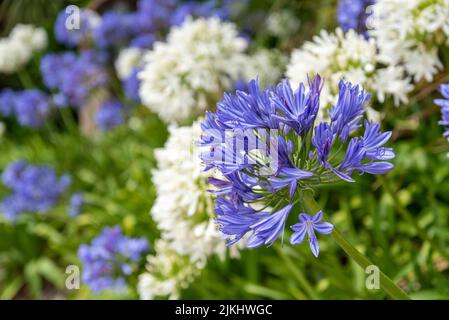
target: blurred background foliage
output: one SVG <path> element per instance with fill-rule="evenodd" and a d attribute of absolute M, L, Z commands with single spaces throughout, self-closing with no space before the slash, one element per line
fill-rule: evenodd
<path fill-rule="evenodd" d="M 67 214 L 67 200 L 47 214 L 30 216 L 16 225 L 0 221 L 0 299 L 47 298 L 110 298 L 115 296 L 94 296 L 86 289 L 67 291 L 64 286 L 66 265 L 79 263 L 75 252 L 80 244 L 90 240 L 106 225 L 121 224 L 126 235 L 147 237 L 152 244 L 159 235 L 148 213 L 156 193 L 151 183 L 151 171 L 155 164 L 152 150 L 163 145 L 167 135 L 166 128 L 156 117 L 144 108 L 137 108 L 127 125 L 107 133 L 94 140 L 81 136 L 76 128 L 76 119 L 70 114 L 60 115 L 55 123 L 39 131 L 33 131 L 8 123 L 8 129 L 1 138 L 0 168 L 4 168 L 13 160 L 24 159 L 34 164 L 51 164 L 59 174 L 70 173 L 73 179 L 70 191 L 85 191 L 87 205 L 79 217 L 72 219 Z M 359 176 L 357 184 L 339 184 L 320 189 L 316 197 L 338 227 L 356 246 L 415 298 L 438 299 L 449 297 L 449 185 L 448 144 L 441 136 L 442 128 L 438 126 L 439 110 L 433 106 L 433 98 L 438 94 L 430 92 L 423 98 L 399 110 L 388 103 L 381 108 L 387 112 L 383 129 L 394 130 L 395 169 L 385 177 Z M 242 251 L 240 259 L 211 259 L 199 278 L 183 293 L 182 298 L 195 299 L 252 299 L 256 298 L 279 299 L 382 299 L 387 297 L 381 290 L 367 290 L 365 286 L 366 274 L 328 238 L 320 242 L 323 254 L 316 260 L 305 246 L 282 246 L 279 240 L 273 247 Z M 287 53 L 321 30 L 335 28 L 335 0 L 282 1 L 264 1 L 251 1 L 250 11 L 289 8 L 301 21 L 300 32 L 281 48 Z M 0 34 L 5 36 L 16 23 L 23 22 L 44 26 L 50 37 L 50 49 L 59 50 L 51 31 L 57 12 L 69 4 L 83 6 L 104 4 L 86 1 L 4 0 L 0 3 Z M 263 34 L 256 37 L 254 46 L 279 47 L 275 39 Z M 0 87 L 18 87 L 15 77 L 1 75 Z M 29 68 L 34 83 L 41 83 L 37 59 Z M 138 298 L 135 289 L 130 289 L 125 298 Z M 4 197 L 8 191 L 1 186 L 0 193 Z"/>

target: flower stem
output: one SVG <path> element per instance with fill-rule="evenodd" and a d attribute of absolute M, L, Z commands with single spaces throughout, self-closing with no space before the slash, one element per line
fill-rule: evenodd
<path fill-rule="evenodd" d="M 20 82 L 25 89 L 30 89 L 34 87 L 33 84 L 33 82 L 28 72 L 24 69 L 23 69 L 18 72 L 17 73 Z"/>
<path fill-rule="evenodd" d="M 361 268 L 365 270 L 369 266 L 374 264 L 370 260 L 361 253 L 348 241 L 344 237 L 335 227 L 331 235 L 335 241 L 345 253 L 355 261 Z M 410 300 L 411 298 L 400 288 L 386 275 L 380 270 L 380 285 L 387 294 L 394 299 L 403 300 Z M 306 207 L 310 211 L 309 214 L 314 214 L 321 210 L 320 209 L 311 192 L 305 192 L 303 196 L 303 200 Z"/>

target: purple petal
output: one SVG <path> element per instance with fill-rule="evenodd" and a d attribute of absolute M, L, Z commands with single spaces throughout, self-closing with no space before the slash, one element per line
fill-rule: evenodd
<path fill-rule="evenodd" d="M 302 228 L 298 228 L 296 231 L 298 232 L 295 232 L 291 235 L 290 242 L 293 245 L 302 243 L 305 237 L 306 233 L 306 229 L 304 225 L 302 225 Z M 294 226 L 290 227 L 293 229 Z"/>
<path fill-rule="evenodd" d="M 309 233 L 309 238 L 308 243 L 309 241 L 310 248 L 315 257 L 318 257 L 319 253 L 319 246 L 317 238 L 313 235 L 311 238 Z"/>
<path fill-rule="evenodd" d="M 321 220 L 323 216 L 323 212 L 321 210 L 316 214 L 312 217 L 312 219 L 313 223 L 317 223 L 317 222 L 321 221 Z"/>
<path fill-rule="evenodd" d="M 327 222 L 320 222 L 314 224 L 314 228 L 318 233 L 328 235 L 326 234 L 330 234 L 332 232 L 334 227 L 331 223 Z"/>

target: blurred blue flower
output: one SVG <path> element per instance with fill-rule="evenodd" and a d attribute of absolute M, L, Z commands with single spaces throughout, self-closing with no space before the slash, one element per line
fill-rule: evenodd
<path fill-rule="evenodd" d="M 135 27 L 135 34 L 143 34 L 154 33 L 154 32 L 167 30 L 170 26 L 170 18 L 177 5 L 178 0 L 138 0 L 137 5 L 137 11 L 134 15 L 133 19 Z"/>
<path fill-rule="evenodd" d="M 441 114 L 442 118 L 439 122 L 439 124 L 444 126 L 447 128 L 446 129 L 443 136 L 449 140 L 449 83 L 447 83 L 440 86 L 440 91 L 444 99 L 436 99 L 435 102 L 437 105 L 441 107 Z M 448 152 L 448 156 L 449 158 L 449 154 Z"/>
<path fill-rule="evenodd" d="M 76 192 L 71 196 L 69 206 L 68 213 L 70 217 L 75 217 L 79 215 L 83 206 L 85 201 L 83 193 L 79 192 Z"/>
<path fill-rule="evenodd" d="M 41 58 L 40 67 L 41 73 L 43 77 L 43 80 L 46 86 L 51 89 L 56 89 L 61 86 L 61 84 L 67 76 L 68 71 L 76 62 L 77 58 L 75 54 L 71 52 L 66 52 L 59 54 L 47 54 Z"/>
<path fill-rule="evenodd" d="M 374 4 L 376 0 L 340 0 L 338 5 L 337 12 L 337 19 L 338 23 L 344 32 L 352 29 L 358 32 L 366 35 L 367 27 L 367 20 L 370 14 L 367 11 L 367 7 Z"/>
<path fill-rule="evenodd" d="M 257 80 L 252 80 L 245 91 L 237 91 L 235 95 L 225 94 L 223 100 L 219 102 L 215 113 L 208 112 L 201 126 L 203 132 L 198 143 L 201 149 L 200 157 L 206 168 L 220 170 L 225 179 L 210 178 L 209 183 L 216 187 L 212 192 L 217 196 L 216 205 L 217 221 L 230 246 L 249 232 L 247 247 L 255 247 L 272 244 L 283 232 L 286 220 L 294 205 L 302 200 L 302 189 L 312 189 L 318 185 L 336 182 L 340 179 L 353 182 L 351 175 L 355 172 L 374 174 L 383 174 L 395 167 L 388 160 L 394 158 L 393 149 L 382 146 L 391 138 L 391 132 L 381 133 L 379 124 L 362 122 L 365 106 L 371 96 L 362 89 L 348 82 L 340 81 L 337 103 L 329 110 L 329 122 L 315 123 L 320 105 L 320 96 L 323 83 L 318 74 L 313 80 L 309 78 L 308 89 L 301 83 L 295 91 L 286 79 L 274 87 L 260 89 Z M 318 255 L 318 245 L 314 244 L 313 253 Z M 365 130 L 361 137 L 358 131 L 363 126 Z M 254 201 L 261 210 L 257 210 L 252 206 Z"/>
<path fill-rule="evenodd" d="M 97 293 L 109 289 L 118 292 L 123 292 L 126 288 L 126 284 L 125 277 L 131 274 L 133 270 L 132 265 L 138 262 L 141 258 L 143 254 L 149 250 L 149 244 L 145 238 L 129 238 L 123 235 L 120 226 L 116 226 L 109 228 L 104 228 L 100 234 L 92 241 L 91 245 L 84 244 L 79 247 L 78 252 L 78 256 L 83 265 L 82 279 L 90 288 L 93 292 Z"/>
<path fill-rule="evenodd" d="M 95 121 L 99 128 L 103 131 L 107 131 L 120 125 L 124 122 L 124 109 L 122 104 L 117 100 L 109 100 L 101 105 L 100 109 L 96 112 L 94 117 Z"/>
<path fill-rule="evenodd" d="M 15 220 L 20 214 L 27 213 L 43 213 L 47 212 L 57 204 L 61 196 L 70 184 L 71 180 L 70 175 L 65 175 L 58 177 L 53 168 L 46 166 L 35 166 L 27 164 L 24 160 L 20 160 L 10 164 L 4 171 L 2 175 L 2 182 L 11 189 L 12 194 L 1 201 L 0 205 L 1 211 L 8 220 Z"/>
<path fill-rule="evenodd" d="M 41 62 L 41 72 L 45 83 L 49 88 L 58 91 L 53 100 L 58 107 L 64 107 L 68 106 L 81 107 L 86 101 L 92 91 L 107 84 L 108 80 L 108 73 L 103 65 L 107 60 L 107 56 L 101 51 L 85 50 L 78 57 L 75 53 L 69 52 L 58 54 L 51 54 L 44 56 Z"/>
<path fill-rule="evenodd" d="M 14 113 L 15 105 L 15 99 L 16 95 L 13 90 L 9 89 L 5 89 L 0 92 L 0 113 L 1 115 L 6 117 L 10 116 Z"/>
<path fill-rule="evenodd" d="M 54 31 L 56 39 L 60 42 L 70 47 L 74 47 L 79 45 L 84 42 L 91 40 L 93 31 L 96 27 L 100 21 L 100 19 L 96 13 L 90 10 L 86 9 L 80 10 L 79 28 L 75 25 L 72 26 L 74 19 L 73 13 L 67 12 L 64 8 L 58 15 L 54 27 Z"/>
<path fill-rule="evenodd" d="M 140 35 L 133 38 L 130 43 L 130 47 L 134 47 L 143 49 L 147 49 L 151 48 L 153 44 L 156 40 L 156 38 L 154 35 L 150 34 L 142 34 L 144 35 Z"/>
<path fill-rule="evenodd" d="M 133 35 L 133 28 L 135 24 L 134 17 L 127 13 L 116 11 L 108 11 L 102 15 L 101 23 L 94 30 L 93 35 L 95 44 L 101 48 L 108 48 L 116 46 L 121 46 L 126 45 L 129 40 Z"/>
<path fill-rule="evenodd" d="M 319 246 L 318 241 L 315 234 L 315 231 L 321 234 L 327 235 L 331 233 L 334 227 L 331 223 L 327 222 L 321 222 L 323 215 L 322 210 L 312 217 L 308 214 L 304 213 L 299 214 L 299 222 L 290 228 L 295 231 L 292 235 L 290 239 L 291 244 L 298 244 L 302 243 L 305 238 L 306 234 L 307 234 L 310 247 L 313 254 L 318 258 L 319 252 Z"/>
<path fill-rule="evenodd" d="M 50 98 L 43 92 L 36 89 L 29 89 L 17 93 L 15 99 L 15 108 L 14 112 L 17 120 L 21 125 L 33 128 L 39 128 L 43 126 L 51 110 Z"/>

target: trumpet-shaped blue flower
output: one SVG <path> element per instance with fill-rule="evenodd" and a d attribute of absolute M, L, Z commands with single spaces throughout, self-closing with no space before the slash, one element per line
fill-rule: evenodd
<path fill-rule="evenodd" d="M 393 150 L 384 146 L 391 136 L 390 132 L 380 132 L 380 125 L 362 120 L 370 95 L 357 85 L 341 81 L 337 102 L 330 108 L 328 121 L 316 123 L 320 105 L 320 96 L 323 83 L 318 75 L 308 81 L 308 88 L 302 83 L 295 90 L 286 79 L 274 87 L 260 89 L 257 80 L 250 81 L 245 91 L 237 91 L 235 95 L 225 94 L 215 113 L 207 113 L 202 126 L 203 132 L 198 143 L 201 149 L 200 157 L 205 166 L 205 170 L 216 169 L 222 173 L 223 179 L 212 178 L 208 181 L 215 187 L 212 192 L 218 196 L 216 210 L 218 214 L 217 222 L 230 245 L 248 235 L 248 247 L 270 245 L 282 234 L 289 215 L 303 199 L 303 190 L 312 189 L 318 185 L 340 181 L 354 182 L 352 176 L 355 172 L 373 174 L 384 174 L 394 167 L 388 160 L 394 158 Z M 309 232 L 313 253 L 318 256 L 318 246 L 313 233 Z M 301 242 L 299 234 L 295 234 L 291 242 L 295 244 Z M 300 232 L 299 226 L 306 221 L 303 214 L 295 228 Z M 316 219 L 318 232 L 323 225 L 319 224 L 322 213 Z"/>
<path fill-rule="evenodd" d="M 299 222 L 291 227 L 294 232 L 290 239 L 291 244 L 298 244 L 302 243 L 307 235 L 309 244 L 312 252 L 317 258 L 319 254 L 319 246 L 315 231 L 321 234 L 327 235 L 331 233 L 334 228 L 332 224 L 328 222 L 321 222 L 324 213 L 320 210 L 317 214 L 312 217 L 304 212 L 299 215 Z"/>

